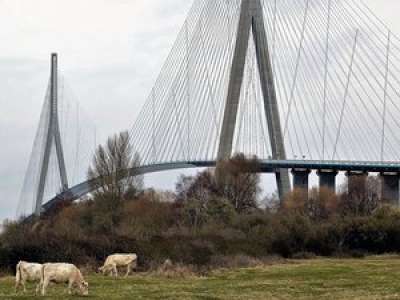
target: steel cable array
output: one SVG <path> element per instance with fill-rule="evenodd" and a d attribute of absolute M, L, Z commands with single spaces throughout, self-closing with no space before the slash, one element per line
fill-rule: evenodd
<path fill-rule="evenodd" d="M 261 0 L 282 129 L 288 159 L 352 161 L 399 161 L 400 128 L 400 40 L 361 0 Z M 242 0 L 195 0 L 148 98 L 130 131 L 130 140 L 144 167 L 160 163 L 198 161 L 211 161 L 217 158 L 230 76 L 234 54 Z M 272 154 L 253 36 L 251 32 L 242 79 L 240 97 L 233 141 L 233 151 L 257 156 L 262 159 L 270 159 Z M 67 160 L 68 174 L 76 184 L 84 179 L 82 169 L 87 169 L 90 151 L 85 148 L 95 134 L 84 132 L 88 127 L 76 126 L 68 119 L 73 117 L 81 121 L 86 119 L 77 112 L 78 108 L 67 101 L 60 105 L 60 119 Z M 46 127 L 49 121 L 48 94 L 45 102 L 22 194 L 34 197 L 38 170 L 42 161 Z M 46 195 L 56 195 L 59 181 L 56 165 L 57 161 L 53 152 L 50 170 L 52 183 L 47 184 Z M 63 84 L 59 93 L 72 98 Z M 22 201 L 21 206 L 26 207 L 30 201 Z"/>
<path fill-rule="evenodd" d="M 88 168 L 92 159 L 96 144 L 96 127 L 79 103 L 71 88 L 66 82 L 63 76 L 59 75 L 58 82 L 58 113 L 61 139 L 63 148 L 67 174 L 70 186 L 73 186 L 86 180 Z M 35 138 L 33 148 L 20 195 L 17 211 L 17 217 L 28 216 L 32 214 L 35 210 L 35 204 L 37 199 L 39 180 L 41 168 L 44 158 L 44 153 L 50 117 L 50 84 L 49 84 L 42 110 L 38 129 Z M 52 198 L 62 191 L 61 181 L 58 162 L 55 145 L 53 139 L 50 155 L 48 170 L 45 183 L 44 196 L 45 201 Z"/>
<path fill-rule="evenodd" d="M 261 0 L 270 50 L 281 121 L 288 158 L 333 160 L 397 161 L 400 157 L 396 150 L 400 145 L 400 137 L 396 134 L 400 126 L 400 104 L 396 100 L 400 97 L 399 62 L 400 41 L 361 1 L 347 0 Z M 132 127 L 131 138 L 145 165 L 162 162 L 205 160 L 214 160 L 217 155 L 230 72 L 235 46 L 241 1 L 215 1 L 199 0 L 194 3 L 182 29 L 147 101 L 140 116 Z M 262 94 L 253 38 L 251 33 L 245 67 L 232 152 L 242 152 L 265 159 L 272 157 L 265 117 Z"/>

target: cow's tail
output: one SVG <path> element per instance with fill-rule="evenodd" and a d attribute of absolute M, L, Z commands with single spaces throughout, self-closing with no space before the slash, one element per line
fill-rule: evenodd
<path fill-rule="evenodd" d="M 138 258 L 137 254 L 134 254 L 133 257 L 134 258 L 132 262 L 132 267 L 135 271 L 137 269 L 138 259 Z"/>
<path fill-rule="evenodd" d="M 16 280 L 18 283 L 21 279 L 21 262 L 19 262 L 16 267 Z"/>
<path fill-rule="evenodd" d="M 44 282 L 44 277 L 45 269 L 45 265 L 43 264 L 41 268 L 41 282 Z"/>

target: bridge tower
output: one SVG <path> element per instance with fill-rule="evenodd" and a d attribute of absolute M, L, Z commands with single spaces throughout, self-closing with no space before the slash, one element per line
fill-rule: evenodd
<path fill-rule="evenodd" d="M 260 0 L 242 0 L 240 16 L 236 40 L 235 50 L 232 64 L 225 110 L 219 147 L 218 159 L 225 159 L 230 157 L 232 153 L 232 147 L 239 103 L 240 94 L 243 83 L 244 72 L 246 57 L 250 35 L 250 30 L 252 30 L 256 51 L 257 64 L 260 77 L 264 103 L 264 109 L 268 126 L 269 136 L 272 152 L 272 158 L 276 160 L 286 160 L 286 155 L 278 107 L 273 74 L 266 33 L 262 6 Z M 281 199 L 290 191 L 289 171 L 285 169 L 276 170 L 276 178 L 279 195 Z"/>
<path fill-rule="evenodd" d="M 68 181 L 61 138 L 60 131 L 58 113 L 58 57 L 56 53 L 51 54 L 51 69 L 50 88 L 49 115 L 50 113 L 49 120 L 45 135 L 46 136 L 44 152 L 41 162 L 37 196 L 35 206 L 35 214 L 40 215 L 42 207 L 46 180 L 49 170 L 49 163 L 52 147 L 55 146 L 61 182 L 61 187 L 62 191 L 68 190 Z"/>

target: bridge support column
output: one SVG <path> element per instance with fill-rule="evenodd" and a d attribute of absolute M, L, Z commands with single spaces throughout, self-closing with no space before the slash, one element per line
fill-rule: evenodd
<path fill-rule="evenodd" d="M 383 201 L 390 204 L 394 206 L 399 206 L 400 190 L 399 179 L 400 181 L 400 175 L 397 173 L 381 173 L 380 175 L 382 186 L 381 193 L 381 197 L 382 201 Z"/>
<path fill-rule="evenodd" d="M 349 171 L 345 173 L 348 179 L 348 194 L 364 192 L 366 191 L 366 183 L 368 175 L 368 173 L 367 172 L 357 171 Z"/>
<path fill-rule="evenodd" d="M 40 216 L 42 209 L 44 195 L 47 176 L 49 171 L 49 166 L 52 147 L 55 147 L 61 182 L 61 187 L 62 191 L 66 191 L 68 188 L 68 184 L 66 168 L 65 164 L 60 131 L 58 113 L 58 61 L 57 54 L 53 53 L 51 56 L 51 66 L 50 89 L 50 98 L 48 102 L 45 102 L 45 105 L 49 105 L 49 119 L 46 131 L 46 135 L 45 146 L 41 162 L 39 179 L 35 205 L 35 215 Z"/>
<path fill-rule="evenodd" d="M 250 31 L 252 31 L 256 52 L 257 65 L 260 77 L 261 88 L 264 102 L 264 109 L 272 152 L 272 158 L 275 160 L 286 160 L 286 154 L 283 134 L 282 130 L 273 74 L 268 42 L 263 13 L 263 8 L 260 0 L 242 0 L 235 47 L 230 75 L 227 97 L 222 125 L 218 156 L 219 160 L 231 158 L 232 153 L 233 141 L 238 111 L 240 96 L 243 83 L 245 65 L 250 35 Z M 290 192 L 290 183 L 289 174 L 287 169 L 276 170 L 277 187 L 281 201 L 287 193 Z"/>
<path fill-rule="evenodd" d="M 338 173 L 337 171 L 331 170 L 319 170 L 317 173 L 319 177 L 319 187 L 322 188 L 326 188 L 334 192 L 336 191 L 336 177 Z"/>
<path fill-rule="evenodd" d="M 307 191 L 308 194 L 309 182 L 309 178 L 310 170 L 306 169 L 294 169 L 292 170 L 293 178 L 293 185 L 294 189 L 301 189 Z"/>

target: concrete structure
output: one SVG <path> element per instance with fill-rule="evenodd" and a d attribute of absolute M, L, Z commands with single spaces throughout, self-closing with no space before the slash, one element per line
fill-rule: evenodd
<path fill-rule="evenodd" d="M 400 199 L 399 186 L 400 174 L 398 173 L 391 173 L 385 172 L 387 173 L 382 173 L 380 174 L 382 186 L 381 191 L 381 199 L 395 206 L 399 206 L 399 197 Z"/>
<path fill-rule="evenodd" d="M 308 169 L 294 169 L 292 170 L 293 180 L 293 185 L 294 189 L 300 189 L 308 191 L 309 185 L 309 174 L 312 172 Z"/>
<path fill-rule="evenodd" d="M 42 207 L 46 180 L 49 169 L 49 162 L 53 145 L 56 147 L 56 151 L 62 187 L 62 191 L 68 190 L 68 182 L 63 151 L 61 139 L 58 115 L 58 61 L 57 54 L 53 53 L 51 56 L 51 65 L 50 96 L 49 107 L 50 113 L 48 125 L 46 129 L 46 138 L 45 145 L 40 173 L 35 208 L 35 214 L 40 215 Z"/>
<path fill-rule="evenodd" d="M 247 51 L 250 34 L 250 30 L 252 30 L 256 51 L 256 55 L 264 101 L 264 109 L 268 125 L 269 134 L 272 151 L 272 158 L 275 160 L 285 160 L 286 156 L 275 89 L 269 52 L 262 7 L 260 0 L 243 0 L 241 4 L 241 11 L 235 49 L 232 66 L 222 129 L 218 155 L 218 159 L 224 159 L 229 158 L 232 154 L 232 147 L 239 103 L 240 94 L 243 82 L 243 78 Z M 281 169 L 276 171 L 276 179 L 280 198 L 290 191 L 290 185 L 288 169 Z"/>
<path fill-rule="evenodd" d="M 276 173 L 276 169 L 297 169 L 316 170 L 320 172 L 319 170 L 333 170 L 333 172 L 344 171 L 348 173 L 359 174 L 363 174 L 365 177 L 366 172 L 391 173 L 395 173 L 400 174 L 400 163 L 370 162 L 359 162 L 327 161 L 313 161 L 287 160 L 281 161 L 261 160 L 259 173 Z M 216 166 L 216 161 L 189 161 L 185 162 L 171 162 L 137 167 L 129 172 L 131 176 L 135 176 L 170 170 L 185 169 L 207 168 Z M 45 204 L 43 206 L 43 210 L 48 210 L 60 203 L 67 200 L 72 201 L 76 200 L 92 192 L 93 192 L 93 185 L 90 181 L 86 181 L 74 186 L 53 198 Z"/>
<path fill-rule="evenodd" d="M 322 169 L 317 172 L 317 174 L 319 177 L 319 184 L 320 188 L 326 188 L 334 192 L 336 191 L 336 177 L 338 173 L 337 171 L 333 170 L 326 170 Z"/>
<path fill-rule="evenodd" d="M 218 131 L 221 125 L 221 132 L 213 132 L 211 136 L 204 130 L 204 140 L 209 140 L 220 134 L 219 138 L 218 159 L 225 159 L 231 156 L 241 92 L 243 85 L 244 74 L 249 41 L 252 34 L 256 52 L 257 67 L 260 79 L 264 109 L 272 153 L 272 157 L 260 162 L 259 172 L 269 172 L 275 174 L 279 194 L 281 198 L 290 191 L 289 170 L 293 170 L 293 178 L 295 187 L 308 190 L 308 183 L 310 170 L 318 170 L 320 185 L 335 189 L 336 175 L 338 171 L 348 172 L 349 184 L 349 190 L 360 191 L 359 178 L 366 180 L 368 172 L 383 173 L 382 178 L 384 182 L 383 197 L 397 203 L 399 190 L 396 175 L 388 176 L 388 172 L 400 173 L 400 162 L 387 162 L 383 161 L 385 135 L 383 129 L 382 140 L 382 161 L 345 161 L 325 160 L 325 130 L 330 124 L 326 122 L 325 104 L 324 109 L 322 144 L 322 160 L 291 160 L 287 160 L 277 100 L 275 82 L 271 62 L 268 43 L 273 41 L 271 36 L 267 36 L 265 24 L 271 25 L 276 22 L 271 19 L 264 20 L 263 11 L 269 7 L 262 7 L 262 0 L 240 0 L 240 15 L 236 34 L 235 28 L 228 28 L 230 33 L 235 33 L 235 47 L 232 59 L 231 44 L 225 40 L 220 40 L 221 45 L 229 45 L 229 55 L 222 54 L 232 60 L 230 69 L 228 90 L 221 93 L 226 96 L 226 103 L 222 125 L 219 119 L 212 130 Z M 174 78 L 174 72 L 166 72 L 167 79 L 161 86 L 156 85 L 154 90 L 161 88 L 165 90 L 159 100 L 163 101 L 170 98 L 165 96 L 172 91 L 174 103 L 180 105 L 181 96 L 175 98 L 176 89 L 181 89 L 187 93 L 187 98 L 184 109 L 180 107 L 171 107 L 170 114 L 164 113 L 163 109 L 168 102 L 163 102 L 159 113 L 155 108 L 159 106 L 153 92 L 151 98 L 151 116 L 146 115 L 142 118 L 150 122 L 138 123 L 140 136 L 151 136 L 151 138 L 139 139 L 138 144 L 144 143 L 141 147 L 143 153 L 138 153 L 151 158 L 143 160 L 143 165 L 132 170 L 130 174 L 132 176 L 161 171 L 185 168 L 214 167 L 217 163 L 214 156 L 216 144 L 212 145 L 212 161 L 205 161 L 210 158 L 208 148 L 206 155 L 194 155 L 191 150 L 203 141 L 201 137 L 192 145 L 196 141 L 190 137 L 198 135 L 191 127 L 191 117 L 197 114 L 190 95 L 193 90 L 200 95 L 197 99 L 202 100 L 203 90 L 197 91 L 197 82 L 205 82 L 191 76 L 199 71 L 195 66 L 206 66 L 208 61 L 195 59 L 201 55 L 193 51 L 191 40 L 202 37 L 208 30 L 203 30 L 201 26 L 210 24 L 207 19 L 202 19 L 200 12 L 199 17 L 200 21 L 193 21 L 193 28 L 200 26 L 200 35 L 195 28 L 191 37 L 191 26 L 186 23 L 186 37 L 185 50 L 178 45 L 177 49 L 178 60 L 186 58 L 186 74 L 178 72 Z M 51 95 L 45 116 L 47 124 L 44 141 L 40 140 L 40 145 L 45 145 L 44 155 L 41 153 L 40 176 L 36 197 L 36 215 L 62 201 L 73 201 L 94 190 L 90 180 L 76 185 L 69 189 L 59 128 L 57 108 L 58 104 L 57 81 L 57 55 L 53 53 L 52 58 L 51 83 Z M 62 191 L 43 205 L 43 197 L 49 166 L 50 156 L 54 142 L 59 168 L 61 183 L 57 182 Z M 283 76 L 281 86 L 289 84 L 293 93 L 303 86 L 296 83 L 298 66 L 303 65 L 302 53 L 304 36 L 307 32 L 308 2 L 304 15 L 300 45 L 295 47 L 298 56 L 294 76 Z M 358 32 L 357 28 L 346 86 L 346 97 L 351 91 L 347 90 L 351 81 L 353 63 L 357 48 Z M 335 147 L 332 159 L 336 157 L 336 148 L 341 137 L 342 124 L 346 106 L 343 104 L 341 112 L 339 126 L 333 126 L 333 130 L 337 130 Z M 325 88 L 328 83 L 329 43 L 327 38 L 325 73 Z M 280 12 L 277 10 L 273 13 L 277 20 L 275 29 L 280 28 L 287 29 L 287 24 L 279 21 Z M 187 124 L 187 129 L 182 131 L 180 114 L 184 112 L 186 116 L 182 118 Z M 213 94 L 213 82 L 209 82 L 203 86 Z M 179 150 L 178 144 L 185 145 L 185 141 L 181 136 L 187 134 L 187 152 L 182 145 Z M 214 50 L 202 42 L 204 49 L 198 49 L 204 52 Z M 290 120 L 290 105 L 294 97 L 288 102 L 287 120 Z M 292 149 L 292 155 L 304 153 L 301 149 Z M 329 89 L 324 88 L 324 100 L 327 100 Z M 165 151 L 170 153 L 161 159 L 158 154 Z M 175 152 L 180 151 L 183 155 L 175 158 Z M 219 36 L 208 36 L 206 40 L 210 38 L 218 40 Z M 307 114 L 299 115 L 298 119 L 307 118 Z M 209 76 L 207 69 L 207 80 L 213 80 L 214 76 Z M 207 106 L 203 114 L 208 118 L 208 111 Z M 296 144 L 303 144 L 300 137 Z M 278 47 L 275 52 L 284 51 Z M 339 97 L 340 103 L 335 103 L 342 105 L 342 98 Z M 307 140 L 307 130 L 303 138 Z M 168 131 L 169 135 L 164 135 L 164 131 Z M 237 5 L 233 8 L 237 13 Z M 225 84 L 221 84 L 222 88 L 226 88 Z M 204 6 L 207 10 L 213 8 Z M 214 52 L 208 55 L 214 57 Z M 224 66 L 230 63 L 226 60 Z M 232 24 L 236 26 L 236 19 Z M 280 70 L 278 64 L 276 71 Z M 282 56 L 287 59 L 287 54 Z M 215 30 L 219 33 L 219 27 Z M 192 80 L 196 85 L 191 84 Z"/>

